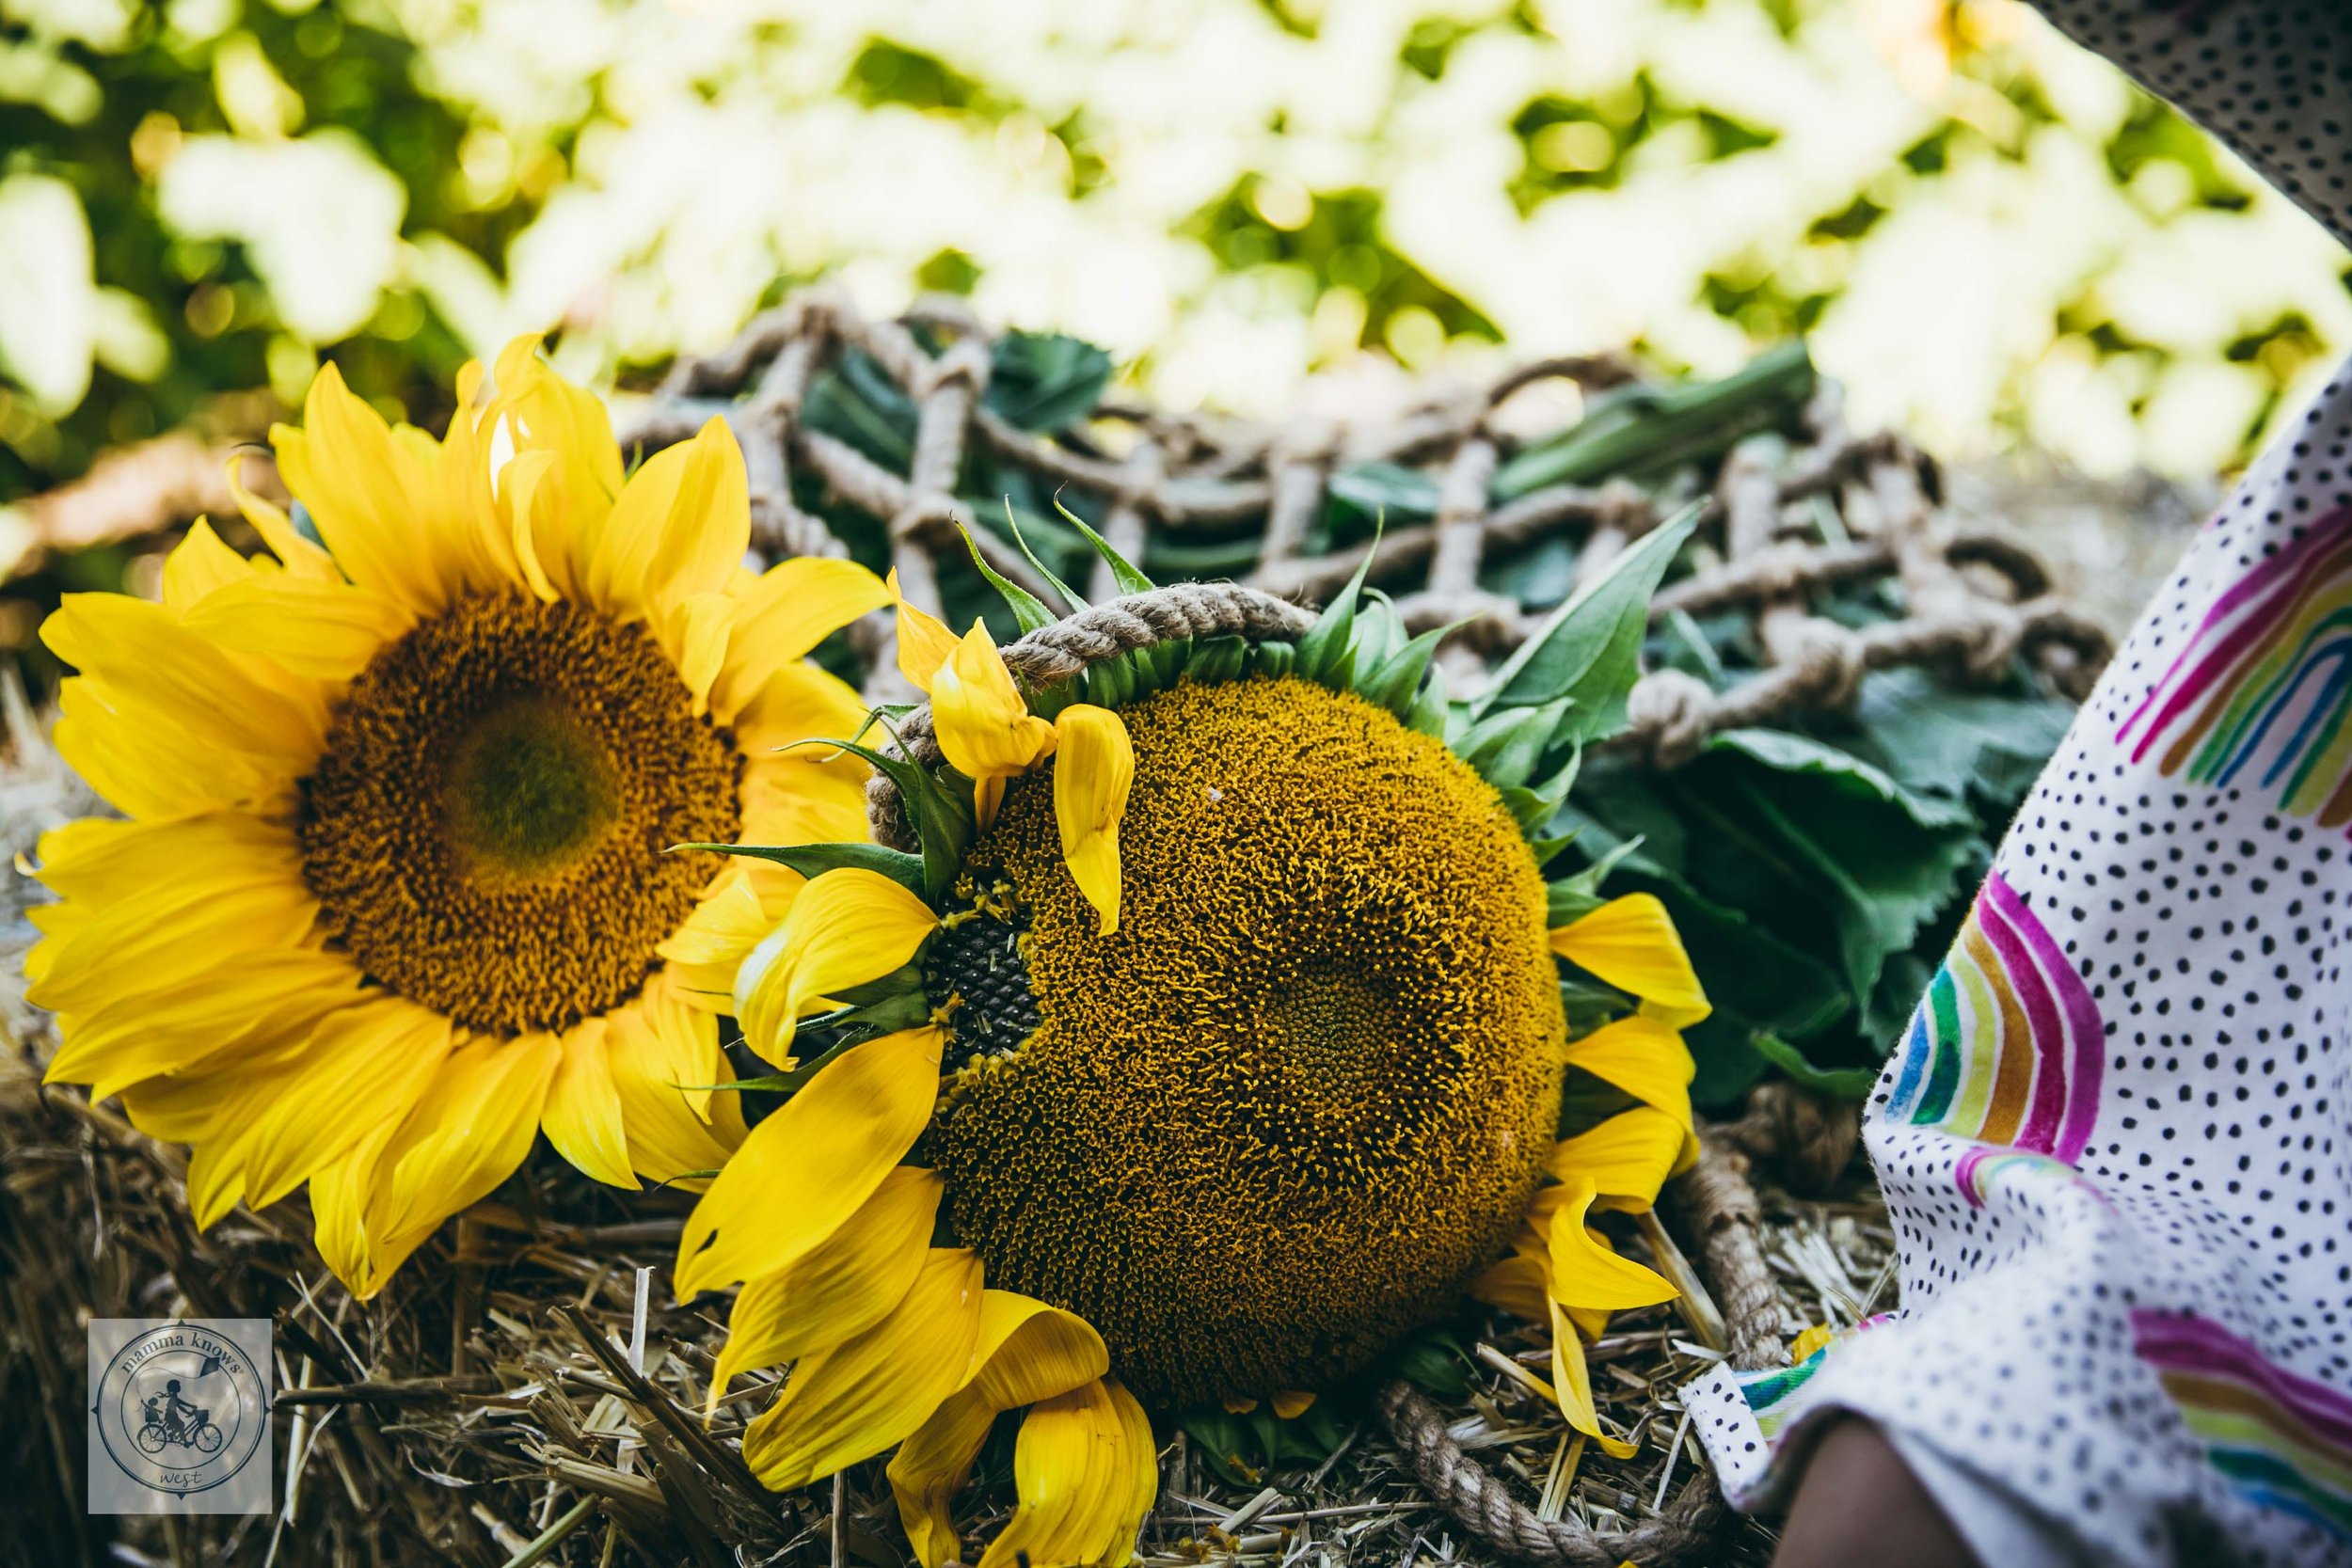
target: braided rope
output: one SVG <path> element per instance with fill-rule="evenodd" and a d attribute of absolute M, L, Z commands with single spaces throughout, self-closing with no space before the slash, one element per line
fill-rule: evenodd
<path fill-rule="evenodd" d="M 1094 606 L 1026 635 L 1000 650 L 1016 679 L 1032 691 L 1072 680 L 1094 665 L 1167 641 L 1236 636 L 1251 642 L 1295 640 L 1311 627 L 1315 617 L 1298 606 L 1239 583 L 1183 583 Z M 910 852 L 919 849 L 895 782 L 879 770 L 867 783 L 867 816 L 877 842 Z M 942 763 L 927 705 L 918 705 L 897 724 L 897 752 L 927 768 Z"/>

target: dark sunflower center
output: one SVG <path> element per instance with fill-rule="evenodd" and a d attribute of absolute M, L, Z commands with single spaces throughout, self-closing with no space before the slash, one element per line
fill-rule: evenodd
<path fill-rule="evenodd" d="M 648 634 L 576 605 L 500 596 L 464 600 L 390 644 L 354 681 L 337 712 L 319 768 L 305 784 L 300 835 L 306 876 L 333 935 L 384 985 L 471 1028 L 505 1032 L 560 1028 L 629 1000 L 656 962 L 655 947 L 689 914 L 711 871 L 702 858 L 664 853 L 675 842 L 732 840 L 738 830 L 738 757 L 729 736 L 695 714 L 676 670 Z"/>
<path fill-rule="evenodd" d="M 1451 1307 L 1471 1275 L 1504 1249 L 1531 1197 L 1556 1118 L 1564 1024 L 1543 927 L 1544 887 L 1524 839 L 1492 790 L 1448 751 L 1369 704 L 1293 680 L 1173 689 L 1124 710 L 1137 768 L 1121 837 L 1125 894 L 1120 931 L 1105 939 L 1061 863 L 1049 770 L 1017 783 L 969 862 L 976 883 L 1008 882 L 1026 930 L 978 917 L 1018 958 L 1024 984 L 1010 1009 L 993 1012 L 977 984 L 958 990 L 957 1041 L 1018 1030 L 1019 1050 L 965 1067 L 933 1141 L 957 1239 L 981 1254 L 992 1283 L 1077 1310 L 1103 1331 L 1120 1375 L 1147 1396 L 1173 1402 L 1319 1386 L 1359 1368 L 1403 1333 Z"/>

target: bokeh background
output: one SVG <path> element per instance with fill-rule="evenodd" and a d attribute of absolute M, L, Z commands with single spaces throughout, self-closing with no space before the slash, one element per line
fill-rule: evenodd
<path fill-rule="evenodd" d="M 681 350 L 709 349 L 793 283 L 831 276 L 876 312 L 929 289 L 965 294 L 994 322 L 1079 334 L 1110 349 L 1127 384 L 1159 400 L 1263 414 L 1305 405 L 1359 412 L 1401 400 L 1411 378 L 1476 373 L 1500 356 L 1633 345 L 1663 372 L 1718 373 L 1793 333 L 1848 387 L 1856 423 L 1899 423 L 1948 459 L 2032 453 L 2053 483 L 2138 473 L 2203 482 L 2237 464 L 2352 341 L 2345 257 L 2317 229 L 2196 131 L 2010 0 L 0 0 L 0 576 L 105 579 L 124 564 L 103 549 L 55 561 L 54 522 L 25 505 L 116 448 L 191 428 L 213 439 L 258 436 L 330 356 L 367 396 L 432 422 L 457 364 L 519 331 L 553 329 L 566 372 L 623 381 Z M 40 605 L 0 605 L 0 644 L 25 646 Z"/>

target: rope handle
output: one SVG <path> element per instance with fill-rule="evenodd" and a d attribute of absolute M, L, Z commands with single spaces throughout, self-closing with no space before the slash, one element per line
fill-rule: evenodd
<path fill-rule="evenodd" d="M 1760 1243 L 1762 1213 L 1749 1173 L 1751 1157 L 1777 1157 L 1793 1181 L 1807 1187 L 1825 1186 L 1842 1173 L 1856 1148 L 1859 1107 L 1828 1103 L 1782 1084 L 1759 1085 L 1739 1121 L 1703 1128 L 1699 1163 L 1670 1185 L 1665 1198 L 1683 1227 L 1700 1245 L 1699 1266 L 1724 1321 L 1730 1365 L 1744 1370 L 1787 1364 L 1783 1317 Z M 1624 1532 L 1596 1531 L 1575 1518 L 1545 1519 L 1516 1498 L 1504 1481 L 1469 1456 L 1448 1433 L 1443 1414 L 1401 1378 L 1382 1387 L 1375 1403 L 1426 1493 L 1454 1518 L 1499 1554 L 1541 1568 L 1613 1568 L 1629 1560 L 1646 1568 L 1676 1568 L 1707 1560 L 1728 1517 L 1711 1473 L 1695 1475 L 1663 1512 Z"/>

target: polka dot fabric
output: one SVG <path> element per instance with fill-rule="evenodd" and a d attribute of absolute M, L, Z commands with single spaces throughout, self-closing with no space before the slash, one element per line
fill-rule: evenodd
<path fill-rule="evenodd" d="M 1803 1451 L 1833 1410 L 1876 1420 L 1985 1561 L 2001 1564 L 2352 1564 L 2352 997 L 2344 979 L 2352 904 L 2352 373 L 2346 374 L 2257 463 L 2124 645 L 2015 822 L 1955 945 L 1874 1089 L 1865 1136 L 1898 1231 L 1902 1308 L 1783 1370 L 1710 1374 L 1688 1390 L 1697 1430 L 1733 1501 L 1747 1509 L 1784 1503 Z M 2153 6 L 2131 0 L 2043 0 L 2051 19 L 2191 111 L 2341 236 L 2352 230 L 2352 0 Z"/>

